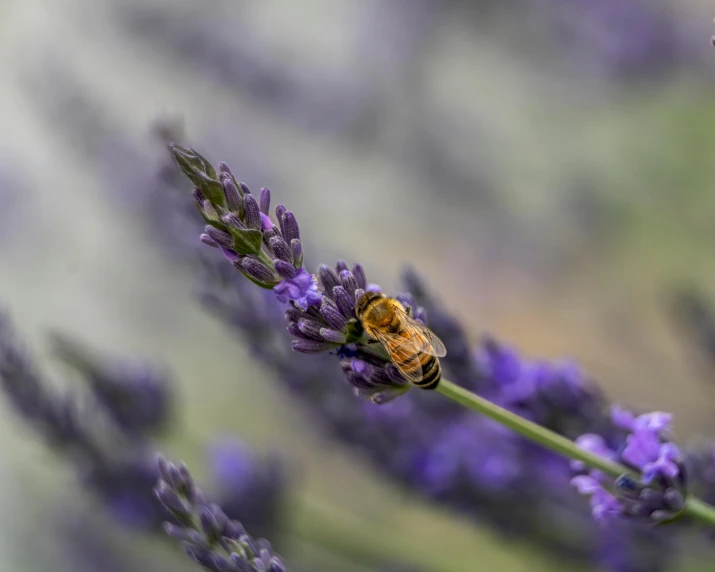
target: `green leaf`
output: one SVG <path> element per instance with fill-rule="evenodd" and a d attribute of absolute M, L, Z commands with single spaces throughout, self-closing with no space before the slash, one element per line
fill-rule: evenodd
<path fill-rule="evenodd" d="M 245 255 L 256 255 L 260 252 L 262 244 L 262 232 L 254 229 L 240 229 L 227 225 L 225 226 L 234 238 L 234 249 L 238 254 Z"/>
<path fill-rule="evenodd" d="M 185 148 L 172 143 L 168 147 L 178 165 L 182 171 L 192 182 L 197 187 L 204 189 L 204 180 L 216 180 L 216 174 L 215 170 L 208 160 L 193 149 L 189 148 Z M 215 182 L 220 185 L 218 181 Z"/>
<path fill-rule="evenodd" d="M 197 169 L 194 169 L 194 174 L 198 182 L 195 183 L 201 190 L 209 201 L 214 205 L 224 206 L 225 202 L 225 198 L 222 184 L 217 180 L 210 177 L 205 173 Z"/>

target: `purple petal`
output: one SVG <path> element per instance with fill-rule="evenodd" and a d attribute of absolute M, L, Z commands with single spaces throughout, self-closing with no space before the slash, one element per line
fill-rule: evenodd
<path fill-rule="evenodd" d="M 611 416 L 612 422 L 618 427 L 630 431 L 634 431 L 634 424 L 635 416 L 630 412 L 615 404 L 611 409 Z"/>

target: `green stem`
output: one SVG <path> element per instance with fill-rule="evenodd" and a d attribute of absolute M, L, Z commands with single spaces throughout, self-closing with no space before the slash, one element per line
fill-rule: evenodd
<path fill-rule="evenodd" d="M 497 422 L 511 429 L 532 441 L 538 442 L 545 447 L 568 458 L 579 461 L 612 477 L 616 478 L 624 474 L 629 474 L 637 476 L 632 470 L 618 463 L 579 448 L 574 442 L 563 436 L 515 414 L 443 378 L 435 391 L 458 403 L 487 416 Z M 689 497 L 682 513 L 715 527 L 715 507 L 708 504 L 696 498 Z"/>

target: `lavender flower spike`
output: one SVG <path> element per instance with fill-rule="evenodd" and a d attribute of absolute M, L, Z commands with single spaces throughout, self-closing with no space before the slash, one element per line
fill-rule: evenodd
<path fill-rule="evenodd" d="M 237 521 L 229 519 L 218 505 L 206 502 L 202 492 L 197 488 L 187 467 L 183 464 L 176 465 L 159 457 L 158 464 L 161 477 L 155 489 L 155 493 L 171 517 L 181 524 L 165 523 L 165 529 L 168 535 L 181 541 L 186 554 L 194 561 L 212 572 L 287 572 L 287 568 L 278 556 L 273 553 L 270 543 L 263 539 L 254 540 Z"/>
<path fill-rule="evenodd" d="M 279 301 L 291 305 L 286 314 L 289 332 L 296 338 L 292 344 L 293 350 L 304 353 L 336 352 L 346 378 L 358 395 L 367 396 L 376 403 L 386 403 L 408 390 L 411 386 L 387 356 L 380 344 L 367 338 L 356 313 L 356 306 L 368 287 L 365 271 L 359 264 L 349 268 L 345 262 L 339 261 L 334 269 L 321 265 L 318 280 L 303 267 L 303 250 L 298 223 L 293 213 L 280 204 L 274 209 L 278 224 L 274 226 L 268 214 L 272 194 L 266 188 L 261 191 L 259 203 L 245 185 L 237 183 L 227 166 L 220 164 L 219 181 L 215 180 L 216 172 L 203 157 L 195 151 L 172 144 L 169 148 L 179 166 L 195 185 L 194 197 L 200 213 L 208 225 L 199 239 L 211 247 L 218 246 L 226 258 L 250 280 L 261 287 L 273 289 Z M 415 305 L 411 296 L 405 295 L 399 300 L 418 320 L 425 316 Z M 217 192 L 217 185 L 224 191 Z"/>
<path fill-rule="evenodd" d="M 171 144 L 169 148 L 177 164 L 196 187 L 194 191 L 195 202 L 207 225 L 199 240 L 211 247 L 219 247 L 226 258 L 251 281 L 264 288 L 273 288 L 280 301 L 286 303 L 291 302 L 304 311 L 313 306 L 319 306 L 321 301 L 316 281 L 303 267 L 303 252 L 298 224 L 295 216 L 282 205 L 278 205 L 275 211 L 277 224 L 273 223 L 269 215 L 271 196 L 269 189 L 262 189 L 257 201 L 245 184 L 237 182 L 227 165 L 220 163 L 218 176 L 208 161 L 194 150 Z"/>
<path fill-rule="evenodd" d="M 593 516 L 601 522 L 608 518 L 622 516 L 658 522 L 674 520 L 680 515 L 685 505 L 686 485 L 683 459 L 678 448 L 665 437 L 670 429 L 671 415 L 661 412 L 652 413 L 636 416 L 618 407 L 612 407 L 612 422 L 617 429 L 631 431 L 626 434 L 619 434 L 616 446 L 597 434 L 583 435 L 576 440 L 577 445 L 599 455 L 624 464 L 639 474 L 639 478 L 624 474 L 612 483 L 601 471 L 589 470 L 581 463 L 571 462 L 572 468 L 583 473 L 573 478 L 571 482 L 581 493 L 590 496 Z"/>

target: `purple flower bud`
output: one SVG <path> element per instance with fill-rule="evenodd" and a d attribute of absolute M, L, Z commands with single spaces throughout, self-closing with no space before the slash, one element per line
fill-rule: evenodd
<path fill-rule="evenodd" d="M 284 220 L 284 216 L 287 210 L 284 205 L 278 204 L 275 210 L 276 218 L 278 220 L 281 233 L 285 239 L 286 237 L 285 227 Z"/>
<path fill-rule="evenodd" d="M 233 228 L 241 230 L 245 230 L 245 226 L 238 217 L 233 213 L 226 213 L 222 218 L 222 222 L 226 225 Z"/>
<path fill-rule="evenodd" d="M 279 275 L 284 279 L 291 279 L 295 277 L 296 273 L 295 267 L 291 264 L 282 260 L 278 259 L 274 261 L 274 266 Z"/>
<path fill-rule="evenodd" d="M 367 280 L 365 272 L 363 266 L 360 264 L 355 264 L 352 269 L 352 273 L 356 280 L 359 288 L 365 290 L 367 287 Z"/>
<path fill-rule="evenodd" d="M 216 543 L 222 536 L 224 526 L 226 518 L 221 511 L 209 506 L 203 506 L 199 508 L 199 519 L 201 524 L 201 528 L 208 541 L 212 544 Z"/>
<path fill-rule="evenodd" d="M 218 164 L 220 173 L 225 173 L 233 177 L 233 175 L 227 163 L 222 161 L 221 160 Z"/>
<path fill-rule="evenodd" d="M 200 236 L 200 241 L 205 244 L 212 247 L 217 248 L 219 247 L 219 244 L 211 238 L 208 234 L 202 233 Z"/>
<path fill-rule="evenodd" d="M 179 495 L 176 490 L 172 488 L 165 483 L 163 483 L 155 489 L 155 494 L 159 501 L 165 506 L 167 510 L 179 520 L 184 521 L 191 516 L 191 505 Z"/>
<path fill-rule="evenodd" d="M 303 255 L 302 244 L 300 239 L 293 239 L 290 241 L 290 245 L 295 267 L 297 268 L 301 266 L 303 261 Z"/>
<path fill-rule="evenodd" d="M 355 298 L 355 292 L 358 287 L 357 281 L 350 271 L 346 270 L 341 272 L 339 277 L 342 285 L 349 295 L 350 294 L 353 299 Z"/>
<path fill-rule="evenodd" d="M 225 258 L 232 263 L 237 262 L 242 258 L 237 252 L 232 249 L 227 248 L 220 246 L 221 251 Z"/>
<path fill-rule="evenodd" d="M 260 192 L 260 211 L 266 215 L 269 214 L 271 195 L 269 188 L 262 188 Z"/>
<path fill-rule="evenodd" d="M 239 215 L 243 213 L 244 207 L 244 203 L 238 189 L 230 176 L 228 176 L 223 178 L 222 183 L 227 206 L 230 211 Z"/>
<path fill-rule="evenodd" d="M 234 247 L 234 239 L 230 234 L 223 231 L 212 226 L 209 225 L 205 227 L 205 233 L 212 239 L 220 246 L 231 249 Z"/>
<path fill-rule="evenodd" d="M 300 353 L 305 353 L 309 354 L 326 352 L 335 348 L 334 344 L 309 340 L 300 339 L 298 340 L 292 340 L 292 346 L 293 350 Z"/>
<path fill-rule="evenodd" d="M 333 288 L 340 285 L 340 281 L 337 274 L 333 269 L 326 265 L 321 265 L 318 273 L 321 284 L 326 293 L 332 295 Z"/>
<path fill-rule="evenodd" d="M 247 228 L 259 230 L 262 228 L 259 206 L 255 199 L 256 198 L 249 194 L 244 197 L 245 205 L 245 220 Z"/>
<path fill-rule="evenodd" d="M 289 246 L 281 236 L 275 236 L 270 239 L 270 247 L 274 255 L 277 259 L 282 260 L 292 265 L 293 261 L 293 258 L 290 246 Z"/>
<path fill-rule="evenodd" d="M 250 195 L 251 193 L 250 189 L 245 183 L 241 182 L 239 184 L 241 190 L 244 194 L 245 195 Z"/>
<path fill-rule="evenodd" d="M 325 341 L 321 335 L 320 331 L 322 327 L 318 323 L 312 320 L 300 319 L 297 324 L 299 331 L 309 338 L 318 341 Z"/>
<path fill-rule="evenodd" d="M 282 233 L 285 239 L 288 243 L 294 239 L 300 239 L 299 227 L 294 215 L 291 211 L 286 211 L 283 216 L 283 220 Z"/>
<path fill-rule="evenodd" d="M 346 337 L 344 333 L 331 329 L 325 328 L 321 328 L 319 332 L 320 336 L 327 342 L 342 344 L 346 342 Z"/>
<path fill-rule="evenodd" d="M 335 286 L 333 289 L 333 297 L 338 308 L 345 318 L 350 319 L 354 318 L 354 301 L 352 296 L 341 286 Z"/>
<path fill-rule="evenodd" d="M 347 321 L 338 309 L 336 305 L 328 298 L 324 298 L 322 305 L 319 312 L 331 328 L 340 331 L 344 330 L 345 326 L 347 325 Z"/>
<path fill-rule="evenodd" d="M 268 215 L 262 212 L 259 213 L 261 224 L 261 230 L 264 232 L 272 231 L 276 227 L 274 227 L 273 223 Z"/>
<path fill-rule="evenodd" d="M 338 275 L 344 271 L 349 271 L 349 268 L 346 262 L 342 260 L 339 260 L 336 264 L 336 270 Z"/>
<path fill-rule="evenodd" d="M 273 272 L 263 264 L 255 259 L 246 257 L 240 261 L 240 267 L 248 274 L 252 277 L 261 282 L 268 284 L 275 282 L 276 278 Z"/>
<path fill-rule="evenodd" d="M 203 211 L 204 206 L 204 202 L 207 200 L 205 196 L 201 190 L 197 186 L 192 192 L 193 198 L 195 202 L 199 209 Z"/>

